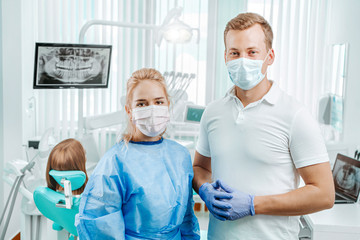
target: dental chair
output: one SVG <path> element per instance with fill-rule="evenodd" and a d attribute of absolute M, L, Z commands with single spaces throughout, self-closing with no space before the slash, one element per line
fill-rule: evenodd
<path fill-rule="evenodd" d="M 76 240 L 78 235 L 75 225 L 75 215 L 79 212 L 80 195 L 76 196 L 72 195 L 72 191 L 80 188 L 85 183 L 86 177 L 85 173 L 81 171 L 60 171 L 52 170 L 48 173 L 55 179 L 58 184 L 64 188 L 64 192 L 58 192 L 46 187 L 41 186 L 35 189 L 33 196 L 35 204 L 41 213 L 47 218 L 54 222 L 52 228 L 58 232 L 58 240 L 68 239 L 71 240 Z"/>

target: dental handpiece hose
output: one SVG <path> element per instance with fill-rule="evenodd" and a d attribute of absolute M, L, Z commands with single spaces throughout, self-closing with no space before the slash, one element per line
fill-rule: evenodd
<path fill-rule="evenodd" d="M 20 170 L 20 171 L 22 175 L 18 176 L 17 176 L 11 189 L 4 209 L 0 220 L 0 226 L 1 226 L 3 218 L 4 218 L 8 204 L 11 202 L 10 208 L 4 225 L 3 230 L 0 237 L 0 240 L 4 240 L 5 236 L 13 210 L 19 190 L 20 186 L 25 175 L 26 170 L 30 171 L 33 166 L 35 165 L 35 161 L 34 160 L 36 156 L 27 164 L 27 165 Z"/>
<path fill-rule="evenodd" d="M 24 167 L 20 170 L 23 175 L 25 174 L 26 170 L 30 171 L 35 164 L 35 161 L 33 160 L 31 161 Z"/>
<path fill-rule="evenodd" d="M 12 198 L 10 207 L 5 224 L 3 228 L 2 235 L 1 233 L 0 240 L 4 240 L 5 236 L 9 223 L 14 206 L 19 188 L 23 179 L 25 175 L 24 174 L 22 175 L 17 177 L 18 180 L 14 182 L 15 188 L 12 195 L 10 193 L 9 198 L 10 199 Z M 6 208 L 4 208 L 4 213 L 2 214 L 5 214 Z M 10 201 L 9 199 L 8 202 Z"/>

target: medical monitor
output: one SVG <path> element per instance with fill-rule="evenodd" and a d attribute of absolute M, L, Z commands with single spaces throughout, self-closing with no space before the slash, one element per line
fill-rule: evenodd
<path fill-rule="evenodd" d="M 335 187 L 336 192 L 356 202 L 359 195 L 360 189 L 360 161 L 354 159 L 338 153 L 333 169 L 333 175 Z"/>
<path fill-rule="evenodd" d="M 187 105 L 186 108 L 185 113 L 185 117 L 184 121 L 186 122 L 199 123 L 201 119 L 203 113 L 205 109 L 205 107 L 204 106 L 196 105 Z"/>
<path fill-rule="evenodd" d="M 109 79 L 110 64 L 112 47 L 111 45 L 99 45 L 77 44 L 43 43 L 36 43 L 35 52 L 34 77 L 33 89 L 54 88 L 107 88 Z"/>

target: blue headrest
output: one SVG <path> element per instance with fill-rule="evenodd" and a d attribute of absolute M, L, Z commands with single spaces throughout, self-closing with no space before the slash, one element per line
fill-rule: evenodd
<path fill-rule="evenodd" d="M 61 184 L 61 180 L 65 178 L 65 179 L 70 181 L 71 183 L 72 192 L 74 190 L 80 189 L 79 188 L 85 183 L 86 179 L 86 175 L 84 172 L 80 171 L 63 171 L 51 170 L 49 173 L 49 175 L 53 177 L 60 186 L 64 187 L 62 183 Z"/>
<path fill-rule="evenodd" d="M 41 186 L 36 188 L 33 194 L 34 201 L 37 207 L 42 214 L 47 218 L 64 228 L 73 235 L 78 236 L 76 228 L 74 224 L 75 222 L 75 215 L 79 212 L 79 208 L 80 198 L 72 198 L 73 204 L 71 209 L 55 207 L 57 203 L 61 202 L 65 203 L 65 197 L 62 193 L 58 192 L 46 187 Z"/>

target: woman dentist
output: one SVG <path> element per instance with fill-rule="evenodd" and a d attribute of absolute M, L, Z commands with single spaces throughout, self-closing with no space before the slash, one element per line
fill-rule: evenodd
<path fill-rule="evenodd" d="M 127 83 L 126 111 L 129 119 L 128 128 L 121 141 L 114 146 L 102 157 L 90 178 L 82 196 L 79 213 L 76 217 L 76 224 L 80 239 L 199 239 L 199 226 L 193 210 L 192 186 L 193 172 L 190 154 L 186 148 L 175 142 L 162 137 L 169 120 L 169 98 L 163 76 L 155 69 L 141 69 L 134 72 Z"/>

